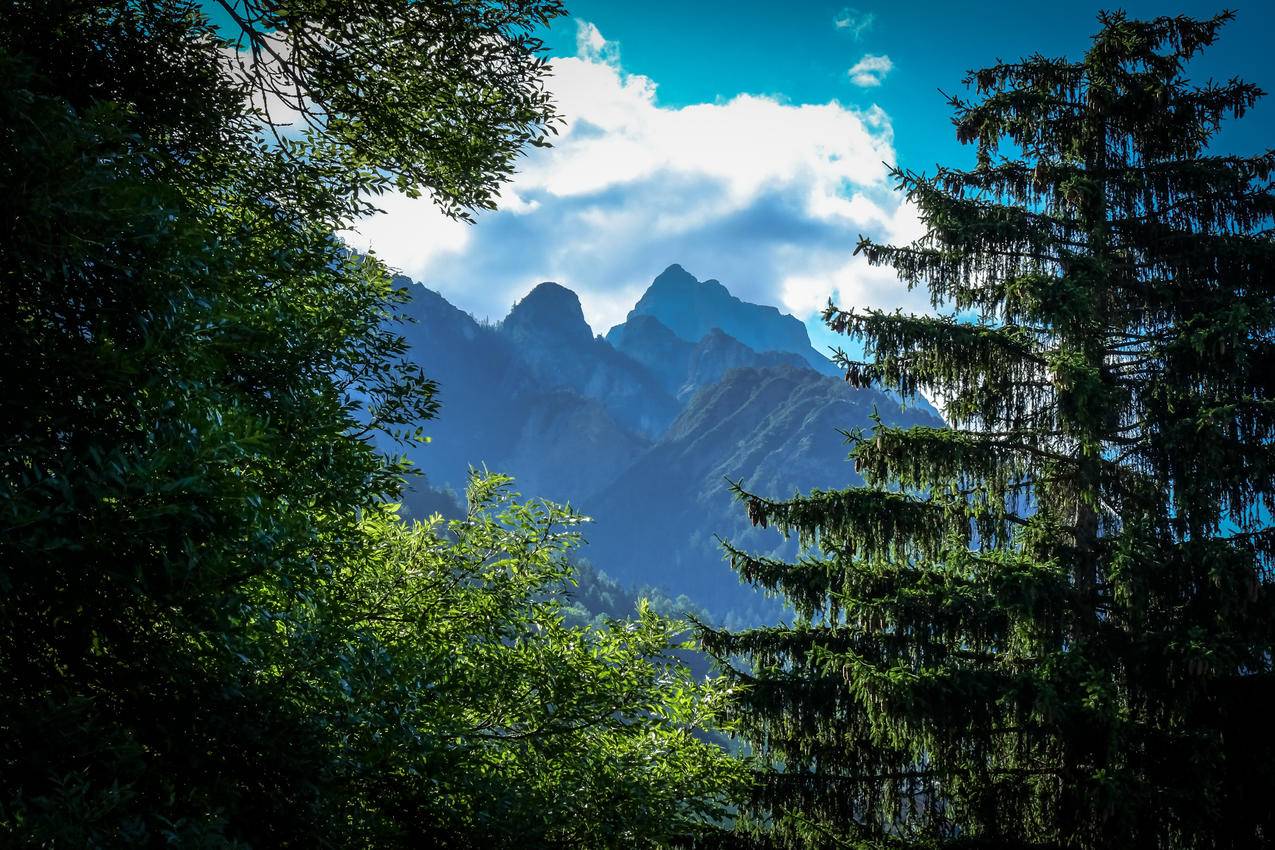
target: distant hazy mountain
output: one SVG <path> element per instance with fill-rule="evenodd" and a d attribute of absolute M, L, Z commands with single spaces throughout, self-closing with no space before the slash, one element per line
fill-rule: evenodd
<path fill-rule="evenodd" d="M 839 375 L 835 365 L 812 348 L 805 326 L 796 317 L 781 313 L 776 307 L 747 303 L 734 296 L 717 280 L 700 281 L 675 263 L 656 278 L 629 314 L 626 322 L 608 331 L 607 340 L 613 343 L 625 333 L 625 326 L 637 316 L 653 316 L 684 341 L 697 342 L 716 328 L 757 352 L 786 352 L 799 355 L 817 371 L 827 375 Z"/>
<path fill-rule="evenodd" d="M 544 352 L 553 351 L 572 363 L 563 370 L 571 381 L 588 365 L 591 338 L 578 343 L 586 354 L 584 366 L 576 362 L 569 347 L 547 332 L 542 335 L 543 349 L 529 350 L 523 344 L 535 343 L 536 335 L 505 332 L 501 327 L 483 326 L 432 291 L 401 277 L 395 283 L 407 286 L 413 297 L 405 312 L 414 320 L 401 328 L 412 347 L 412 356 L 440 386 L 441 415 L 424 425 L 432 443 L 412 449 L 411 456 L 435 484 L 463 492 L 470 466 L 515 473 L 522 492 L 564 501 L 601 488 L 652 444 L 637 426 L 617 423 L 604 401 L 583 394 L 566 383 L 544 379 Z M 606 365 L 597 365 L 597 371 L 607 374 Z"/>
<path fill-rule="evenodd" d="M 618 350 L 644 366 L 661 381 L 666 391 L 672 393 L 681 402 L 686 402 L 696 391 L 719 380 L 732 368 L 790 365 L 811 369 L 801 354 L 782 351 L 757 352 L 714 326 L 695 344 L 681 339 L 654 316 L 639 314 L 631 316 L 627 322 L 612 329 L 607 339 Z"/>
<path fill-rule="evenodd" d="M 842 382 L 807 369 L 784 366 L 730 370 L 723 379 L 696 394 L 662 439 L 612 482 L 584 503 L 597 522 L 590 535 L 590 557 L 601 566 L 635 562 L 645 583 L 672 587 L 716 611 L 755 609 L 755 592 L 740 585 L 722 557 L 717 537 L 728 539 L 749 550 L 788 557 L 795 553 L 794 546 L 772 530 L 753 529 L 729 488 L 729 481 L 741 481 L 749 491 L 780 498 L 813 488 L 836 488 L 862 483 L 847 459 L 847 449 L 838 429 L 869 426 L 874 408 L 890 424 L 940 424 L 927 413 L 919 410 L 900 411 L 897 402 L 874 390 L 852 390 Z"/>
<path fill-rule="evenodd" d="M 828 373 L 836 370 L 811 349 L 804 325 L 774 308 L 741 302 L 715 281 L 700 282 L 672 265 L 650 287 L 626 320 L 603 339 L 592 334 L 574 293 L 554 283 L 539 284 L 498 326 L 481 325 L 433 292 L 413 283 L 407 311 L 416 321 L 405 329 L 415 358 L 440 385 L 441 415 L 425 426 L 433 441 L 411 452 L 434 486 L 462 491 L 468 466 L 483 466 L 514 475 L 523 494 L 570 502 L 597 520 L 585 533 L 590 543 L 582 555 L 629 587 L 651 585 L 689 596 L 719 617 L 731 612 L 747 620 L 773 616 L 778 607 L 739 583 L 722 559 L 718 535 L 763 552 L 792 553 L 776 532 L 753 529 L 729 493 L 727 480 L 742 480 L 750 490 L 781 497 L 814 487 L 838 487 L 857 482 L 838 429 L 869 426 L 874 408 L 886 422 L 942 424 L 928 409 L 902 410 L 897 400 L 875 390 L 855 390 Z M 408 507 L 430 504 L 422 493 Z"/>
<path fill-rule="evenodd" d="M 512 309 L 499 328 L 545 387 L 571 389 L 583 396 L 600 401 L 612 415 L 628 429 L 653 437 L 662 432 L 679 412 L 679 405 L 650 371 L 593 334 L 584 317 L 579 300 L 575 293 L 555 283 L 540 283 Z"/>

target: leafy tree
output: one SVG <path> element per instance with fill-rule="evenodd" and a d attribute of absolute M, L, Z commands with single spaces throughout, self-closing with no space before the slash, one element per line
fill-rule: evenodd
<path fill-rule="evenodd" d="M 549 503 L 516 501 L 506 478 L 491 476 L 471 480 L 466 517 L 445 523 L 440 516 L 410 527 L 388 512 L 367 519 L 378 542 L 374 557 L 359 561 L 337 577 L 332 611 L 316 611 L 315 631 L 336 626 L 342 665 L 323 668 L 313 685 L 326 695 L 349 776 L 346 781 L 377 804 L 377 815 L 409 813 L 408 819 L 388 824 L 408 846 L 618 848 L 664 846 L 715 829 L 739 775 L 737 763 L 696 731 L 712 724 L 727 690 L 710 682 L 698 682 L 671 653 L 676 634 L 685 627 L 641 605 L 637 619 L 590 626 L 567 625 L 563 594 L 576 579 L 567 557 L 578 542 L 579 515 Z"/>
<path fill-rule="evenodd" d="M 322 804 L 323 731 L 280 691 L 294 662 L 286 631 L 294 609 L 328 580 L 334 565 L 364 549 L 354 513 L 396 489 L 397 471 L 351 434 L 359 424 L 341 387 L 353 373 L 404 404 L 400 414 L 428 413 L 430 394 L 417 373 L 395 365 L 396 337 L 382 328 L 390 294 L 387 277 L 374 266 L 343 255 L 329 234 L 307 222 L 281 222 L 269 200 L 242 191 L 242 170 L 219 179 L 195 169 L 195 185 L 174 184 L 163 147 L 146 144 L 122 106 L 107 101 L 76 109 L 11 52 L 1 54 L 5 333 L 0 350 L 7 365 L 0 400 L 6 446 L 0 465 L 0 665 L 9 684 L 0 700 L 0 829 L 7 843 L 74 847 L 175 842 L 197 846 L 233 837 L 269 845 L 321 836 L 330 822 Z"/>
<path fill-rule="evenodd" d="M 1275 841 L 1275 738 L 1268 715 L 1275 698 L 1275 591 L 1271 576 L 1275 406 L 1274 152 L 1250 157 L 1215 155 L 1208 146 L 1224 117 L 1241 116 L 1262 94 L 1244 81 L 1192 85 L 1184 67 L 1232 17 L 1134 19 L 1112 12 L 1079 61 L 1031 56 L 971 73 L 975 99 L 952 98 L 958 139 L 978 145 L 975 169 L 895 174 L 927 228 L 921 240 L 903 247 L 862 241 L 856 250 L 912 285 L 927 284 L 936 307 L 954 307 L 958 318 L 828 308 L 827 324 L 865 342 L 867 362 L 842 361 L 852 385 L 877 384 L 943 399 L 949 429 L 884 427 L 849 437 L 865 486 L 778 501 L 740 492 L 753 521 L 799 535 L 808 553 L 795 565 L 729 552 L 743 578 L 786 597 L 804 617 L 793 627 L 703 634 L 712 651 L 750 662 L 733 676 L 747 686 L 734 708 L 746 738 L 778 768 L 759 776 L 749 809 L 759 842 L 797 847 L 1256 847 Z"/>
<path fill-rule="evenodd" d="M 39 846 L 355 846 L 396 839 L 399 825 L 423 813 L 389 811 L 389 800 L 406 791 L 362 786 L 374 761 L 348 766 L 339 735 L 358 712 L 341 715 L 320 686 L 339 665 L 347 572 L 380 556 L 384 544 L 366 526 L 400 490 L 400 467 L 376 453 L 369 436 L 379 428 L 410 434 L 433 411 L 432 388 L 393 331 L 394 292 L 381 265 L 349 254 L 334 236 L 388 187 L 427 192 L 454 214 L 487 205 L 523 141 L 541 140 L 554 117 L 529 29 L 557 12 L 557 3 L 239 3 L 243 37 L 271 57 L 244 62 L 185 0 L 6 3 L 0 39 L 0 268 L 4 268 L 0 456 L 0 621 L 0 843 Z M 301 87 L 312 124 L 285 129 L 261 120 L 270 103 L 259 96 L 280 73 Z M 389 70 L 363 64 L 372 52 L 396 64 Z"/>
<path fill-rule="evenodd" d="M 669 654 L 675 626 L 645 611 L 634 622 L 569 628 L 558 606 L 576 517 L 550 505 L 515 503 L 499 478 L 476 482 L 465 518 L 409 528 L 396 517 L 404 467 L 373 448 L 379 431 L 410 440 L 436 411 L 433 389 L 393 329 L 398 295 L 376 259 L 351 255 L 335 236 L 388 188 L 427 193 L 456 217 L 489 206 L 518 149 L 541 141 L 555 119 L 530 29 L 558 12 L 557 3 L 242 2 L 226 5 L 245 49 L 221 39 L 190 2 L 60 2 L 11 3 L 0 31 L 0 265 L 5 269 L 0 500 L 0 837 L 5 845 L 64 846 L 650 846 L 693 837 L 718 819 L 736 768 L 694 729 L 712 715 L 722 690 L 697 683 Z M 281 126 L 278 105 L 295 111 L 298 126 Z"/>

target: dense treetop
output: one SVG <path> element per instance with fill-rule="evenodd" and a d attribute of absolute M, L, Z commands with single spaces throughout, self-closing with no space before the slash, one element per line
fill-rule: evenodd
<path fill-rule="evenodd" d="M 898 184 L 920 210 L 926 235 L 908 246 L 859 243 L 869 263 L 887 265 L 960 318 L 828 308 L 827 324 L 864 342 L 866 361 L 841 360 L 849 381 L 941 398 L 949 429 L 877 427 L 848 435 L 864 488 L 816 492 L 785 502 L 741 492 L 752 520 L 799 535 L 809 554 L 797 565 L 730 551 L 742 577 L 786 596 L 807 619 L 793 627 L 705 634 L 710 648 L 751 660 L 737 712 L 747 736 L 777 767 L 761 776 L 752 811 L 759 833 L 788 846 L 1243 847 L 1269 842 L 1272 735 L 1254 707 L 1271 704 L 1275 642 L 1269 516 L 1275 494 L 1271 365 L 1275 327 L 1274 153 L 1241 159 L 1208 148 L 1223 119 L 1242 116 L 1262 93 L 1244 81 L 1192 84 L 1185 66 L 1233 16 L 1136 20 L 1111 12 L 1080 60 L 1031 56 L 971 73 L 972 98 L 952 97 L 957 137 L 978 147 L 977 167 L 925 175 L 896 169 Z"/>

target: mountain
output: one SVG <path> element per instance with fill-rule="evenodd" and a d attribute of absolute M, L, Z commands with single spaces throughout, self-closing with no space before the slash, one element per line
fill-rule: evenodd
<path fill-rule="evenodd" d="M 689 359 L 687 378 L 680 391 L 679 398 L 685 398 L 704 387 L 710 386 L 723 378 L 730 370 L 740 368 L 760 368 L 774 366 L 789 366 L 808 371 L 811 367 L 800 354 L 782 351 L 756 351 L 714 326 L 695 346 Z"/>
<path fill-rule="evenodd" d="M 400 277 L 412 297 L 404 309 L 412 322 L 403 328 L 413 357 L 440 386 L 441 415 L 425 426 L 433 442 L 409 450 L 429 482 L 404 500 L 408 510 L 421 511 L 438 502 L 433 490 L 463 492 L 467 469 L 478 465 L 513 475 L 523 494 L 570 502 L 597 521 L 586 529 L 585 558 L 628 587 L 662 587 L 669 596 L 687 595 L 717 618 L 752 624 L 779 616 L 779 604 L 740 584 L 722 559 L 718 536 L 762 553 L 792 555 L 794 545 L 772 530 L 753 529 L 729 491 L 728 481 L 741 481 L 753 491 L 781 498 L 814 487 L 840 487 L 856 481 L 838 428 L 870 427 L 873 411 L 890 424 L 943 424 L 929 409 L 903 409 L 895 397 L 870 389 L 854 389 L 816 364 L 803 326 L 774 309 L 741 302 L 714 281 L 700 282 L 673 265 L 651 285 L 627 320 L 603 338 L 592 335 L 574 292 L 551 282 L 538 285 L 497 325 L 481 324 L 431 290 Z M 723 309 L 716 324 L 708 311 Z M 727 328 L 750 337 L 748 343 Z"/>
<path fill-rule="evenodd" d="M 653 316 L 684 341 L 697 342 L 716 328 L 757 352 L 775 351 L 797 354 L 819 373 L 832 376 L 840 374 L 835 366 L 812 347 L 804 325 L 797 319 L 773 307 L 745 302 L 730 293 L 727 288 L 715 279 L 700 281 L 675 263 L 665 269 L 653 282 L 629 314 L 625 322 L 608 331 L 607 340 L 612 343 L 625 334 L 625 326 L 637 316 Z"/>
<path fill-rule="evenodd" d="M 592 333 L 575 293 L 553 282 L 540 284 L 512 308 L 500 327 L 504 337 L 515 346 L 529 368 L 544 386 L 570 389 L 585 397 L 598 400 L 612 416 L 640 434 L 653 437 L 662 432 L 678 413 L 680 406 L 649 370 Z"/>
<path fill-rule="evenodd" d="M 800 354 L 782 351 L 756 351 L 716 327 L 711 328 L 696 344 L 685 341 L 652 315 L 635 314 L 608 334 L 607 340 L 618 350 L 644 366 L 661 381 L 665 390 L 684 403 L 698 390 L 719 380 L 732 368 L 790 365 L 811 368 Z"/>
<path fill-rule="evenodd" d="M 652 315 L 630 315 L 628 321 L 611 329 L 605 338 L 608 343 L 643 366 L 662 383 L 666 392 L 678 397 L 687 380 L 691 357 L 697 343 L 684 340 Z"/>
<path fill-rule="evenodd" d="M 730 491 L 730 482 L 738 481 L 751 491 L 781 499 L 812 488 L 838 488 L 862 482 L 847 459 L 847 449 L 837 429 L 869 427 L 874 409 L 890 425 L 941 424 L 923 410 L 905 410 L 878 390 L 851 390 L 844 382 L 790 365 L 731 370 L 719 381 L 696 394 L 662 439 L 612 482 L 583 503 L 597 522 L 590 536 L 590 558 L 613 574 L 621 574 L 615 566 L 635 559 L 627 553 L 641 552 L 640 571 L 645 583 L 673 588 L 716 610 L 745 610 L 758 607 L 755 591 L 740 584 L 723 559 L 717 536 L 761 554 L 792 557 L 796 546 L 773 530 L 753 528 Z"/>
<path fill-rule="evenodd" d="M 440 415 L 424 425 L 431 443 L 410 449 L 410 456 L 435 484 L 463 492 L 469 467 L 517 473 L 519 489 L 526 493 L 564 501 L 600 488 L 650 446 L 651 441 L 634 428 L 618 423 L 604 402 L 544 378 L 549 356 L 524 347 L 535 335 L 483 325 L 430 290 L 401 276 L 394 280 L 412 296 L 402 312 L 409 322 L 398 327 L 409 343 L 412 357 L 439 386 Z M 548 332 L 547 351 L 564 351 Z M 593 339 L 591 333 L 581 344 L 587 351 Z"/>

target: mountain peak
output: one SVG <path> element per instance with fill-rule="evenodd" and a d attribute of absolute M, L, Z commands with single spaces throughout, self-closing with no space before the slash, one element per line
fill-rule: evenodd
<path fill-rule="evenodd" d="M 693 285 L 699 283 L 697 279 L 683 268 L 680 264 L 672 263 L 654 279 L 652 286 L 677 285 Z"/>
<path fill-rule="evenodd" d="M 641 312 L 642 301 L 654 300 L 658 297 L 687 299 L 697 302 L 718 300 L 729 301 L 738 301 L 725 286 L 715 279 L 701 281 L 688 272 L 679 263 L 670 265 L 656 277 L 633 312 Z"/>
<path fill-rule="evenodd" d="M 555 282 L 547 281 L 539 284 L 526 296 L 515 304 L 502 324 L 505 329 L 515 335 L 527 334 L 540 335 L 548 333 L 568 340 L 588 341 L 593 339 L 593 332 L 585 319 L 578 296 L 571 290 Z"/>
<path fill-rule="evenodd" d="M 797 319 L 773 307 L 746 302 L 732 294 L 725 286 L 715 279 L 700 281 L 678 264 L 671 264 L 655 279 L 629 314 L 628 321 L 642 315 L 653 316 L 680 338 L 696 344 L 716 328 L 756 352 L 777 351 L 798 354 L 823 374 L 835 374 L 835 367 L 812 348 L 804 325 Z M 623 332 L 618 325 L 608 335 L 609 340 L 616 341 Z"/>

